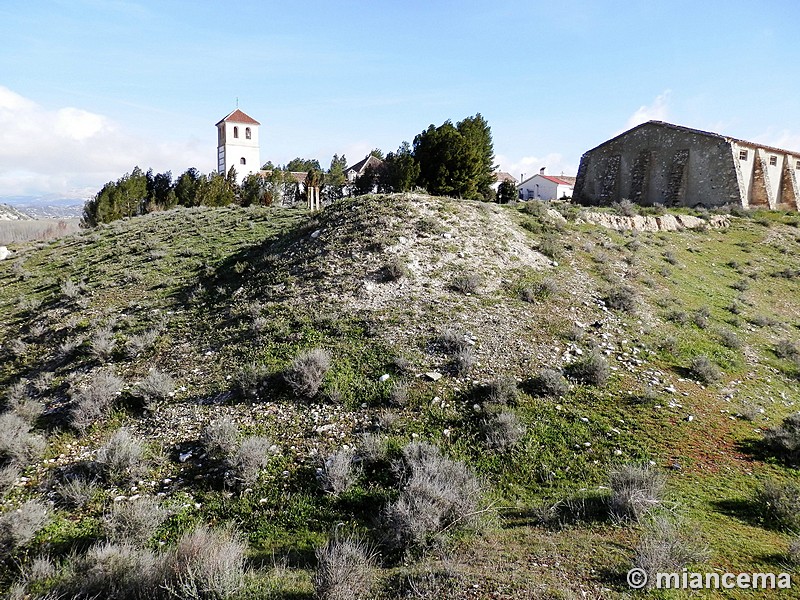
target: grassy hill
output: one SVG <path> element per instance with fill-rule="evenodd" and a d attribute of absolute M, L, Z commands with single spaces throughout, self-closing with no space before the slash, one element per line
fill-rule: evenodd
<path fill-rule="evenodd" d="M 416 195 L 391 195 L 341 201 L 316 214 L 285 208 L 182 209 L 114 223 L 47 243 L 15 246 L 15 259 L 0 262 L 0 383 L 8 411 L 0 417 L 2 571 L 0 585 L 15 597 L 74 596 L 157 597 L 313 598 L 353 597 L 375 577 L 370 597 L 546 598 L 627 597 L 626 574 L 644 541 L 696 549 L 685 558 L 696 571 L 791 572 L 789 549 L 800 512 L 790 493 L 799 482 L 795 469 L 767 453 L 762 433 L 798 409 L 799 218 L 790 214 L 762 212 L 732 215 L 726 228 L 645 233 L 574 224 L 577 208 L 565 205 L 558 214 L 537 203 L 509 207 Z M 629 465 L 643 497 L 619 508 L 609 487 Z M 346 582 L 349 591 L 337 597 L 334 581 Z"/>

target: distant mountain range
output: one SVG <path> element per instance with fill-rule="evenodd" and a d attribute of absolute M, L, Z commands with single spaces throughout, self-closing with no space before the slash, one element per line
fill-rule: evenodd
<path fill-rule="evenodd" d="M 44 198 L 26 197 L 13 197 L 11 198 L 3 198 L 4 203 L 0 203 L 0 220 L 58 219 L 69 218 L 81 218 L 83 210 L 83 202 L 75 199 Z"/>

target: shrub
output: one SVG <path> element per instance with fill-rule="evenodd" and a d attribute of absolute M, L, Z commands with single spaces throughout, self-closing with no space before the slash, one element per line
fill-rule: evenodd
<path fill-rule="evenodd" d="M 125 428 L 119 428 L 111 437 L 98 451 L 95 461 L 106 481 L 117 484 L 123 484 L 137 479 L 143 475 L 147 468 L 144 456 L 145 450 L 144 445 L 140 442 Z"/>
<path fill-rule="evenodd" d="M 455 369 L 459 375 L 464 376 L 468 374 L 477 363 L 477 358 L 473 347 L 468 345 L 461 348 L 455 355 L 453 360 Z"/>
<path fill-rule="evenodd" d="M 270 375 L 269 369 L 264 365 L 256 363 L 250 363 L 241 368 L 234 377 L 234 383 L 241 396 L 245 398 L 258 398 L 263 390 Z"/>
<path fill-rule="evenodd" d="M 355 456 L 354 451 L 349 450 L 340 450 L 328 457 L 324 462 L 323 466 L 318 472 L 318 480 L 321 488 L 334 496 L 338 496 L 347 491 L 355 484 L 359 475 L 359 471 L 355 466 L 354 460 Z"/>
<path fill-rule="evenodd" d="M 566 394 L 569 390 L 569 385 L 561 372 L 553 369 L 546 368 L 540 370 L 531 381 L 530 386 L 532 392 L 537 395 L 550 396 L 557 398 Z"/>
<path fill-rule="evenodd" d="M 13 464 L 8 464 L 0 468 L 0 497 L 2 496 L 11 489 L 20 475 L 20 470 L 18 466 Z"/>
<path fill-rule="evenodd" d="M 130 335 L 126 343 L 126 352 L 130 357 L 135 358 L 153 346 L 159 335 L 159 331 L 156 329 L 149 329 L 138 334 Z"/>
<path fill-rule="evenodd" d="M 488 447 L 502 451 L 506 451 L 516 445 L 524 436 L 527 430 L 525 426 L 513 412 L 503 411 L 483 421 L 482 428 Z"/>
<path fill-rule="evenodd" d="M 676 524 L 663 516 L 659 516 L 652 521 L 635 548 L 634 567 L 641 569 L 648 575 L 648 586 L 653 586 L 656 581 L 656 573 L 680 573 L 687 565 L 704 560 L 706 553 L 691 541 L 681 534 Z"/>
<path fill-rule="evenodd" d="M 157 598 L 165 575 L 164 567 L 152 551 L 136 547 L 127 543 L 104 542 L 93 545 L 77 563 L 71 576 L 56 588 L 57 597 L 66 597 L 87 599 L 100 598 L 115 600 L 140 600 L 146 598 Z"/>
<path fill-rule="evenodd" d="M 478 506 L 481 496 L 481 487 L 476 476 L 466 464 L 443 457 L 437 447 L 424 443 L 413 442 L 404 447 L 403 454 L 406 476 L 398 498 L 384 507 L 382 517 L 386 545 L 393 550 L 405 551 L 415 548 L 425 548 L 447 530 L 469 527 L 477 524 Z"/>
<path fill-rule="evenodd" d="M 609 483 L 611 490 L 611 496 L 609 502 L 609 512 L 612 519 L 617 522 L 628 521 L 640 522 L 647 513 L 660 504 L 666 482 L 666 479 L 663 474 L 649 466 L 629 465 L 624 465 L 610 472 Z"/>
<path fill-rule="evenodd" d="M 124 384 L 123 380 L 111 373 L 101 370 L 88 385 L 80 389 L 72 395 L 73 405 L 71 413 L 71 424 L 83 433 L 99 420 L 106 417 L 110 411 L 113 401 Z"/>
<path fill-rule="evenodd" d="M 668 250 L 663 253 L 663 257 L 665 261 L 672 265 L 677 265 L 678 261 L 673 252 L 669 250 Z"/>
<path fill-rule="evenodd" d="M 314 585 L 317 597 L 323 600 L 367 600 L 373 598 L 373 590 L 375 583 L 375 555 L 364 541 L 354 537 L 331 540 L 316 550 L 317 566 L 314 575 Z"/>
<path fill-rule="evenodd" d="M 360 441 L 358 445 L 358 455 L 361 460 L 367 463 L 375 463 L 386 459 L 388 454 L 388 443 L 387 439 L 384 435 L 376 433 L 365 433 L 360 436 Z"/>
<path fill-rule="evenodd" d="M 49 511 L 46 506 L 36 500 L 28 500 L 17 509 L 7 512 L 0 517 L 0 553 L 9 554 L 19 547 L 27 544 L 32 541 L 36 534 L 49 521 Z"/>
<path fill-rule="evenodd" d="M 90 481 L 80 477 L 76 477 L 59 483 L 53 488 L 60 505 L 69 508 L 82 508 L 92 500 L 98 490 L 98 486 L 94 481 Z"/>
<path fill-rule="evenodd" d="M 268 438 L 261 436 L 248 436 L 243 439 L 228 461 L 236 483 L 248 487 L 255 485 L 262 470 L 266 467 L 270 460 L 272 443 Z"/>
<path fill-rule="evenodd" d="M 162 523 L 166 520 L 168 513 L 164 508 L 153 499 L 144 497 L 129 501 L 115 503 L 105 519 L 106 530 L 110 540 L 123 544 L 128 543 L 142 548 L 153 536 Z"/>
<path fill-rule="evenodd" d="M 39 457 L 44 450 L 45 440 L 41 436 L 31 433 L 31 425 L 19 416 L 13 413 L 2 413 L 0 417 L 0 457 L 19 465 L 24 466 Z"/>
<path fill-rule="evenodd" d="M 292 391 L 297 397 L 312 398 L 317 395 L 324 378 L 330 367 L 331 357 L 329 351 L 322 349 L 314 349 L 298 355 L 284 374 L 284 379 Z"/>
<path fill-rule="evenodd" d="M 714 383 L 720 379 L 722 375 L 721 371 L 717 365 L 704 355 L 698 355 L 693 358 L 690 366 L 690 370 L 697 380 L 703 383 L 708 384 Z"/>
<path fill-rule="evenodd" d="M 383 266 L 383 276 L 385 281 L 395 281 L 408 276 L 409 272 L 408 267 L 402 259 L 398 257 L 393 257 Z"/>
<path fill-rule="evenodd" d="M 217 460 L 225 460 L 233 454 L 238 446 L 238 427 L 234 421 L 226 416 L 213 421 L 203 429 L 202 438 L 206 451 L 211 457 Z"/>
<path fill-rule="evenodd" d="M 781 339 L 775 344 L 774 351 L 777 357 L 786 359 L 797 360 L 800 356 L 800 349 L 792 340 L 786 339 Z"/>
<path fill-rule="evenodd" d="M 488 398 L 491 403 L 497 405 L 506 406 L 515 404 L 519 397 L 519 390 L 517 386 L 517 382 L 512 376 L 503 376 L 490 383 L 488 387 Z"/>
<path fill-rule="evenodd" d="M 759 508 L 759 512 L 767 525 L 779 529 L 800 532 L 800 485 L 792 483 L 777 483 L 768 481 L 756 491 L 755 502 Z"/>
<path fill-rule="evenodd" d="M 632 202 L 628 199 L 623 198 L 618 202 L 614 202 L 612 205 L 613 209 L 621 216 L 630 217 L 636 216 L 638 213 L 638 209 L 637 205 Z"/>
<path fill-rule="evenodd" d="M 563 252 L 563 247 L 558 239 L 554 236 L 545 236 L 540 241 L 538 247 L 538 251 L 552 260 L 558 260 L 561 256 Z"/>
<path fill-rule="evenodd" d="M 705 329 L 708 327 L 710 315 L 710 311 L 705 307 L 704 307 L 695 311 L 695 312 L 692 318 L 693 321 L 696 326 L 701 329 Z"/>
<path fill-rule="evenodd" d="M 202 526 L 194 530 L 186 533 L 180 538 L 175 549 L 168 555 L 165 562 L 167 571 L 170 575 L 165 587 L 171 597 L 179 599 L 227 599 L 238 593 L 244 584 L 246 543 L 231 529 L 212 529 Z"/>
<path fill-rule="evenodd" d="M 115 349 L 116 343 L 111 329 L 107 327 L 96 331 L 90 342 L 90 350 L 93 356 L 103 363 L 110 359 Z"/>
<path fill-rule="evenodd" d="M 398 406 L 404 406 L 408 403 L 409 397 L 409 385 L 403 381 L 394 383 L 389 393 L 389 400 L 391 404 Z"/>
<path fill-rule="evenodd" d="M 605 384 L 609 375 L 609 367 L 606 359 L 599 350 L 594 349 L 582 359 L 574 362 L 565 367 L 566 375 L 578 382 L 591 385 L 600 386 Z"/>
<path fill-rule="evenodd" d="M 613 309 L 628 312 L 633 312 L 636 307 L 636 293 L 634 289 L 628 286 L 619 286 L 611 289 L 606 296 L 605 300 L 607 305 Z"/>
<path fill-rule="evenodd" d="M 720 329 L 718 333 L 719 340 L 722 345 L 730 349 L 739 349 L 742 345 L 740 340 L 736 333 L 728 329 Z"/>
<path fill-rule="evenodd" d="M 764 442 L 768 449 L 772 451 L 778 457 L 793 463 L 800 461 L 800 412 L 791 415 L 785 418 L 780 426 L 769 429 L 764 432 Z"/>
<path fill-rule="evenodd" d="M 551 297 L 556 295 L 560 292 L 560 287 L 557 281 L 551 278 L 546 278 L 539 282 L 520 288 L 519 294 L 521 299 L 526 302 L 533 302 Z"/>
<path fill-rule="evenodd" d="M 478 292 L 483 282 L 482 278 L 479 274 L 470 272 L 463 272 L 454 276 L 451 282 L 451 288 L 456 291 L 463 294 L 474 294 Z"/>
<path fill-rule="evenodd" d="M 450 353 L 456 353 L 467 345 L 466 337 L 465 333 L 453 327 L 445 327 L 440 330 L 436 341 L 443 351 Z"/>
<path fill-rule="evenodd" d="M 152 401 L 163 400 L 169 396 L 175 389 L 176 385 L 174 379 L 168 374 L 158 369 L 153 368 L 149 371 L 148 375 L 137 384 L 137 390 L 148 402 Z"/>
<path fill-rule="evenodd" d="M 800 538 L 795 537 L 790 543 L 788 549 L 788 557 L 791 562 L 795 565 L 800 565 Z"/>

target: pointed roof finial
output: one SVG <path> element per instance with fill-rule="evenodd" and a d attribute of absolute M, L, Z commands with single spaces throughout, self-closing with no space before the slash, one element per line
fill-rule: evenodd
<path fill-rule="evenodd" d="M 236 100 L 236 107 L 238 110 L 239 106 L 239 100 L 237 95 Z"/>

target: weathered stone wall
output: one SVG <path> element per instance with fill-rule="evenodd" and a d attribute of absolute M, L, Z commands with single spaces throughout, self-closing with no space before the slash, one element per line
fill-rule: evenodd
<path fill-rule="evenodd" d="M 586 153 L 582 158 L 575 189 L 574 198 L 579 202 L 590 205 L 604 205 L 626 198 L 643 205 L 662 204 L 670 206 L 717 206 L 742 202 L 730 141 L 725 137 L 658 122 L 649 122 L 634 128 Z"/>

